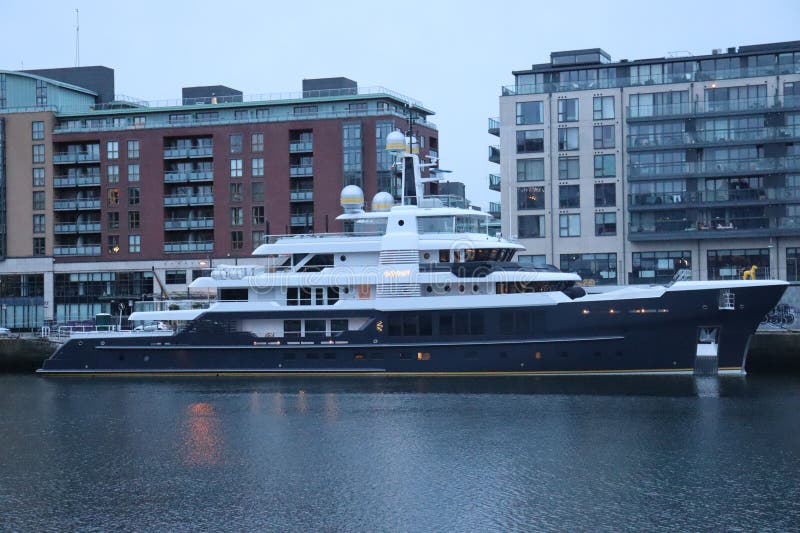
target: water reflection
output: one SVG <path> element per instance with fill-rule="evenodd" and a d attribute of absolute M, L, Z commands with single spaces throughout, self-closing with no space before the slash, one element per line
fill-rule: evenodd
<path fill-rule="evenodd" d="M 219 463 L 221 458 L 223 442 L 219 419 L 212 404 L 204 402 L 198 402 L 187 405 L 186 412 L 184 455 L 185 462 L 192 465 L 215 465 Z"/>

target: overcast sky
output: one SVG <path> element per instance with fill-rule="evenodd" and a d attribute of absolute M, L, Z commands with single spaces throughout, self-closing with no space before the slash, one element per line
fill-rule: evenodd
<path fill-rule="evenodd" d="M 439 126 L 441 167 L 454 171 L 451 179 L 466 181 L 468 196 L 482 207 L 500 195 L 488 190 L 487 175 L 500 169 L 487 161 L 487 146 L 499 141 L 487 133 L 487 118 L 497 116 L 500 87 L 514 82 L 510 72 L 548 61 L 550 51 L 602 47 L 615 59 L 661 57 L 672 51 L 688 51 L 700 56 L 716 48 L 800 39 L 800 0 L 660 1 L 486 1 L 292 1 L 272 2 L 139 0 L 135 2 L 95 1 L 3 0 L 0 21 L 0 69 L 67 67 L 75 65 L 75 8 L 80 9 L 80 65 L 105 65 L 116 70 L 116 92 L 148 100 L 178 99 L 183 86 L 224 84 L 249 94 L 300 91 L 302 78 L 344 76 L 356 80 L 360 86 L 383 86 L 417 99 L 437 114 L 430 119 Z"/>

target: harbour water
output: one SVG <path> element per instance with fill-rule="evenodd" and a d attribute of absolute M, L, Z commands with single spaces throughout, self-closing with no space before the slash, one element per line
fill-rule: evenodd
<path fill-rule="evenodd" d="M 430 379 L 322 378 L 95 379 L 0 375 L 0 530 L 39 531 L 96 530 L 446 531 L 797 530 L 800 517 L 800 375 L 709 378 L 663 376 Z"/>

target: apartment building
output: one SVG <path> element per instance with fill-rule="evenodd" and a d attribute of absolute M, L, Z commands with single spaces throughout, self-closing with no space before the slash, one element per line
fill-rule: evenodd
<path fill-rule="evenodd" d="M 515 85 L 502 88 L 499 119 L 489 119 L 489 133 L 498 136 L 501 144 L 490 148 L 489 160 L 500 164 L 500 172 L 489 175 L 489 187 L 501 193 L 503 234 L 517 237 L 527 249 L 522 261 L 553 264 L 564 270 L 577 271 L 591 284 L 661 283 L 670 280 L 678 269 L 690 268 L 694 279 L 721 279 L 741 277 L 742 271 L 756 264 L 758 277 L 800 280 L 800 60 L 800 41 L 714 50 L 710 55 L 614 61 L 601 49 L 552 52 L 549 63 L 514 72 Z"/>
<path fill-rule="evenodd" d="M 363 88 L 347 78 L 306 79 L 300 93 L 248 96 L 223 85 L 184 88 L 181 100 L 149 103 L 114 95 L 113 70 L 102 66 L 38 71 L 0 71 L 0 323 L 12 327 L 32 327 L 49 319 L 59 323 L 88 319 L 100 312 L 126 315 L 135 301 L 170 294 L 186 294 L 188 284 L 218 262 L 253 261 L 247 256 L 271 234 L 341 231 L 339 193 L 344 185 L 361 185 L 368 199 L 380 190 L 400 194 L 390 155 L 385 149 L 385 135 L 396 129 L 406 130 L 411 117 L 422 155 L 438 155 L 438 132 L 427 119 L 432 113 L 419 102 L 384 88 Z"/>

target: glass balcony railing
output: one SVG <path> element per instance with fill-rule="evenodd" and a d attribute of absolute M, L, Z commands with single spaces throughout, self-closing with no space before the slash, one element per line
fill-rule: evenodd
<path fill-rule="evenodd" d="M 549 82 L 545 83 L 505 86 L 501 88 L 501 96 L 507 96 L 567 91 L 588 90 L 610 88 L 644 86 L 730 79 L 779 75 L 783 74 L 800 73 L 800 63 L 794 63 L 764 66 L 709 70 L 697 70 L 698 63 L 693 63 L 694 69 L 688 72 L 655 74 L 648 76 L 640 76 L 633 78 L 629 76 L 605 78 L 599 78 L 595 69 L 585 69 L 590 75 L 594 75 L 595 79 Z"/>
<path fill-rule="evenodd" d="M 290 224 L 293 226 L 300 226 L 309 227 L 313 226 L 313 215 L 292 215 L 290 218 Z"/>
<path fill-rule="evenodd" d="M 500 164 L 500 146 L 489 146 L 488 149 L 489 150 L 488 155 L 488 160 L 493 163 Z"/>
<path fill-rule="evenodd" d="M 214 175 L 213 171 L 205 171 L 195 170 L 193 171 L 175 171 L 165 172 L 164 177 L 164 181 L 170 183 L 197 182 L 213 181 Z"/>
<path fill-rule="evenodd" d="M 213 251 L 214 245 L 214 241 L 203 241 L 185 242 L 179 241 L 177 242 L 170 242 L 164 243 L 163 248 L 165 253 L 179 253 L 202 252 L 208 252 Z"/>
<path fill-rule="evenodd" d="M 289 148 L 290 153 L 296 153 L 309 152 L 313 151 L 313 141 L 290 141 Z"/>
<path fill-rule="evenodd" d="M 496 136 L 500 136 L 500 123 L 499 118 L 488 118 L 488 133 Z"/>
<path fill-rule="evenodd" d="M 201 147 L 191 147 L 187 148 L 179 147 L 164 147 L 163 158 L 187 158 L 210 157 L 213 155 L 213 146 L 203 146 Z"/>
<path fill-rule="evenodd" d="M 62 199 L 60 200 L 55 200 L 53 206 L 55 210 L 74 210 L 78 209 L 83 210 L 100 209 L 100 199 Z"/>
<path fill-rule="evenodd" d="M 83 163 L 90 162 L 99 163 L 100 159 L 100 156 L 98 152 L 62 152 L 53 154 L 53 164 L 64 164 Z"/>
<path fill-rule="evenodd" d="M 629 177 L 636 178 L 666 176 L 721 175 L 750 172 L 783 171 L 789 171 L 800 170 L 800 156 L 794 155 L 776 158 L 757 158 L 735 159 L 689 162 L 634 163 L 629 164 Z"/>
<path fill-rule="evenodd" d="M 689 204 L 697 204 L 731 202 L 753 202 L 768 201 L 772 203 L 783 200 L 790 202 L 800 200 L 800 187 L 780 187 L 778 188 L 751 188 L 729 189 L 694 191 L 680 191 L 664 193 L 632 193 L 628 195 L 629 207 L 648 207 L 683 206 Z"/>
<path fill-rule="evenodd" d="M 54 225 L 54 233 L 60 234 L 75 233 L 96 233 L 101 231 L 101 222 L 90 222 L 88 223 L 58 223 Z"/>
<path fill-rule="evenodd" d="M 168 196 L 165 196 L 163 200 L 165 207 L 175 206 L 200 205 L 213 205 L 214 201 L 213 195 L 172 195 Z"/>
<path fill-rule="evenodd" d="M 501 190 L 501 176 L 493 174 L 489 174 L 489 189 L 500 192 Z"/>
<path fill-rule="evenodd" d="M 800 126 L 796 125 L 789 126 L 733 129 L 703 130 L 694 132 L 654 133 L 632 134 L 628 135 L 628 148 L 646 150 L 655 148 L 674 147 L 704 144 L 730 144 L 756 142 L 772 140 L 789 140 L 800 137 Z"/>
<path fill-rule="evenodd" d="M 743 278 L 744 272 L 750 270 L 753 265 L 741 266 L 731 264 L 731 265 L 720 267 L 708 267 L 707 272 L 707 280 L 738 280 Z M 770 267 L 766 266 L 759 266 L 755 272 L 755 279 L 772 279 L 772 275 Z"/>
<path fill-rule="evenodd" d="M 501 217 L 501 204 L 496 202 L 490 202 L 489 205 L 488 209 L 488 213 L 495 217 L 495 218 L 500 219 Z"/>
<path fill-rule="evenodd" d="M 204 229 L 214 229 L 214 219 L 210 217 L 208 218 L 182 219 L 170 219 L 164 221 L 164 230 L 181 230 Z"/>
<path fill-rule="evenodd" d="M 291 190 L 290 193 L 290 201 L 295 202 L 304 202 L 313 201 L 313 190 Z"/>
<path fill-rule="evenodd" d="M 689 238 L 694 239 L 704 236 L 716 238 L 722 238 L 733 236 L 737 233 L 767 230 L 775 231 L 784 230 L 800 231 L 800 216 L 788 216 L 776 217 L 758 216 L 719 218 L 701 218 L 703 213 L 697 218 L 673 216 L 656 212 L 656 216 L 643 222 L 631 222 L 629 230 L 632 237 L 656 236 L 660 239 Z"/>
<path fill-rule="evenodd" d="M 53 186 L 57 188 L 93 186 L 99 186 L 101 182 L 100 174 L 96 175 L 75 176 L 63 177 L 55 177 L 53 181 Z"/>
<path fill-rule="evenodd" d="M 627 119 L 659 118 L 677 116 L 715 114 L 732 114 L 758 112 L 770 110 L 790 109 L 800 107 L 800 97 L 791 95 L 782 97 L 763 97 L 725 100 L 700 100 L 693 103 L 689 102 L 672 103 L 653 105 L 627 106 Z"/>
<path fill-rule="evenodd" d="M 54 256 L 97 256 L 101 255 L 101 246 L 99 245 L 66 246 L 54 246 L 53 250 Z"/>
<path fill-rule="evenodd" d="M 291 165 L 290 168 L 290 177 L 307 177 L 313 175 L 313 165 Z"/>

